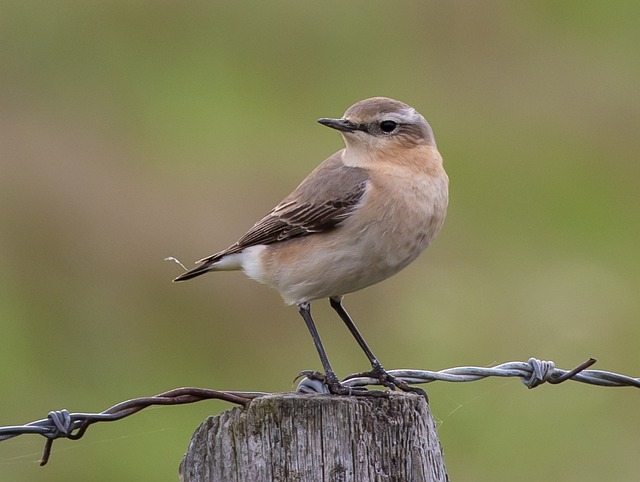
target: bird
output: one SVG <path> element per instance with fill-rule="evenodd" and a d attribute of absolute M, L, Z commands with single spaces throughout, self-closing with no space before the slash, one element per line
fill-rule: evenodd
<path fill-rule="evenodd" d="M 385 280 L 410 264 L 431 244 L 443 225 L 448 205 L 449 180 L 430 125 L 414 108 L 400 101 L 385 97 L 372 97 L 357 102 L 346 110 L 341 118 L 319 118 L 319 124 L 339 131 L 346 146 L 322 162 L 288 195 L 231 246 L 196 262 L 198 266 L 176 277 L 173 282 L 185 281 L 212 271 L 242 270 L 248 277 L 276 289 L 288 306 L 295 304 L 307 327 L 325 372 L 302 372 L 323 382 L 331 394 L 344 395 L 354 394 L 354 390 L 344 385 L 333 371 L 311 313 L 311 301 L 327 299 L 369 360 L 372 370 L 358 374 L 376 379 L 387 388 L 425 393 L 388 373 L 371 350 L 343 305 L 344 296 Z"/>

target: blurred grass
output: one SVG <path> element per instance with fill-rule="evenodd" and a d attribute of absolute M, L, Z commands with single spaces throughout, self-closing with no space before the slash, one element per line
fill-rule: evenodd
<path fill-rule="evenodd" d="M 599 368 L 638 376 L 640 195 L 638 58 L 640 6 L 632 2 L 378 2 L 163 2 L 6 1 L 0 7 L 0 297 L 1 371 L 0 425 L 28 422 L 62 406 L 74 411 L 101 410 L 118 401 L 185 385 L 258 390 L 288 390 L 297 370 L 318 367 L 312 344 L 294 309 L 284 307 L 276 294 L 231 272 L 181 285 L 168 283 L 180 269 L 162 258 L 173 254 L 186 263 L 225 247 L 282 197 L 323 158 L 342 146 L 337 135 L 314 123 L 317 117 L 340 115 L 352 102 L 373 95 L 391 95 L 415 106 L 432 122 L 451 180 L 451 204 L 446 227 L 428 253 L 399 276 L 347 299 L 348 308 L 386 367 L 441 368 L 540 357 L 568 369 L 590 356 L 600 359 Z M 465 385 L 428 386 L 452 480 L 636 480 L 640 474 L 633 451 L 639 421 L 635 391 L 564 385 L 527 391 L 516 381 L 491 380 Z M 225 404 L 205 403 L 188 407 L 158 409 L 109 426 L 95 426 L 81 442 L 57 441 L 49 467 L 36 466 L 43 440 L 24 437 L 0 444 L 0 479 L 16 481 L 63 480 L 176 480 L 177 466 L 194 428 L 209 414 L 224 410 Z M 364 369 L 365 360 L 325 303 L 313 307 L 330 355 L 340 374 Z"/>

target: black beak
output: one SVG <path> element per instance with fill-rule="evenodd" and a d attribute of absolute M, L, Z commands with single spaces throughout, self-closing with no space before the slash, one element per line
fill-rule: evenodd
<path fill-rule="evenodd" d="M 357 130 L 363 130 L 360 125 L 354 123 L 346 119 L 321 118 L 317 120 L 322 125 L 344 132 L 353 132 Z"/>

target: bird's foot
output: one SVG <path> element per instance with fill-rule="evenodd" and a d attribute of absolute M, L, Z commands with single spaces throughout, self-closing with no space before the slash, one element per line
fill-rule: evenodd
<path fill-rule="evenodd" d="M 378 363 L 372 367 L 372 371 L 357 373 L 348 376 L 344 379 L 347 380 L 357 378 L 370 378 L 378 380 L 380 384 L 392 390 L 398 389 L 405 392 L 411 393 L 415 393 L 424 397 L 428 404 L 429 400 L 427 393 L 422 388 L 411 386 L 404 381 L 392 375 L 386 371 L 382 365 Z"/>
<path fill-rule="evenodd" d="M 349 387 L 341 383 L 337 376 L 332 372 L 325 374 L 318 372 L 309 370 L 300 372 L 294 380 L 295 381 L 303 377 L 314 382 L 321 382 L 322 386 L 327 390 L 324 393 L 328 393 L 335 395 L 366 396 L 376 397 L 377 396 L 386 396 L 385 391 L 374 390 L 370 391 L 365 388 L 357 387 Z M 303 380 L 298 387 L 298 391 L 305 393 L 322 393 L 324 392 L 319 390 L 315 387 L 311 387 L 310 384 L 305 385 Z"/>

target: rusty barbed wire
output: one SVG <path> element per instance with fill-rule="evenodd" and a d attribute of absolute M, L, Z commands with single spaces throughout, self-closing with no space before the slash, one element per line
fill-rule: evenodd
<path fill-rule="evenodd" d="M 24 425 L 0 427 L 0 442 L 24 434 L 38 434 L 47 438 L 40 463 L 41 467 L 47 463 L 51 452 L 53 441 L 59 438 L 67 438 L 73 440 L 81 439 L 90 425 L 99 422 L 116 421 L 129 416 L 153 405 L 176 405 L 187 404 L 209 399 L 217 399 L 245 406 L 254 398 L 267 394 L 260 392 L 247 392 L 221 391 L 191 387 L 184 387 L 171 390 L 154 396 L 137 398 L 121 402 L 99 413 L 69 413 L 66 409 L 49 412 L 48 418 L 28 423 Z"/>
<path fill-rule="evenodd" d="M 50 457 L 53 441 L 60 438 L 75 440 L 80 439 L 91 425 L 98 422 L 116 421 L 134 414 L 152 405 L 182 405 L 212 399 L 217 399 L 244 406 L 256 398 L 270 394 L 265 392 L 220 391 L 193 387 L 185 387 L 164 392 L 154 396 L 137 398 L 121 402 L 99 413 L 70 413 L 65 409 L 50 412 L 46 418 L 22 425 L 0 427 L 0 442 L 20 435 L 29 434 L 41 435 L 47 439 L 40 465 L 45 465 Z M 451 368 L 438 371 L 412 370 L 389 370 L 390 374 L 410 384 L 422 384 L 436 381 L 463 382 L 475 381 L 489 377 L 518 377 L 529 388 L 534 388 L 544 383 L 557 384 L 569 380 L 595 385 L 610 387 L 618 387 L 627 386 L 640 388 L 640 379 L 601 370 L 586 370 L 596 362 L 592 357 L 569 371 L 556 368 L 554 362 L 531 358 L 526 362 L 509 362 L 491 367 L 468 366 Z M 329 392 L 321 381 L 305 377 L 298 385 L 296 391 L 303 394 L 324 394 Z M 357 389 L 370 385 L 378 385 L 379 381 L 358 373 L 345 378 L 343 384 Z"/>

